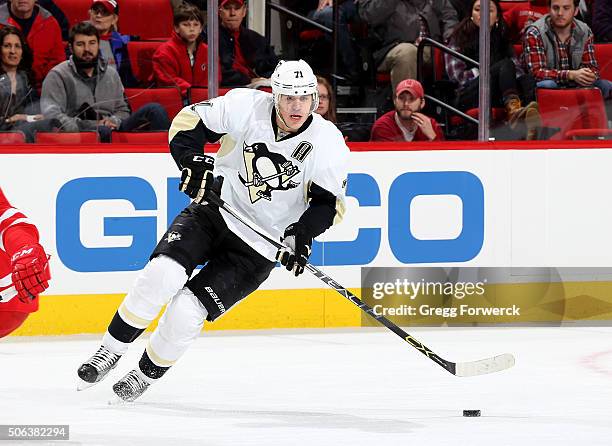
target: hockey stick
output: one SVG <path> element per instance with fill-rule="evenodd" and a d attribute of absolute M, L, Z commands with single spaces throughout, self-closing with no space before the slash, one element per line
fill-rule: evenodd
<path fill-rule="evenodd" d="M 455 363 L 442 358 L 412 336 L 383 316 L 376 314 L 374 310 L 348 290 L 340 285 L 318 268 L 308 262 L 305 268 L 315 276 L 370 316 L 386 327 L 430 359 L 454 375 L 461 377 L 474 376 L 497 372 L 510 368 L 515 364 L 515 359 L 510 353 L 475 361 Z M 209 191 L 206 196 L 207 200 L 225 211 L 278 249 L 285 247 L 282 243 L 278 242 L 263 229 L 239 213 L 212 191 Z"/>

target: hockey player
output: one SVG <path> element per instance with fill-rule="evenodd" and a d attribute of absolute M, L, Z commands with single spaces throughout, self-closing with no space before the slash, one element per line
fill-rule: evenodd
<path fill-rule="evenodd" d="M 11 206 L 0 187 L 0 338 L 6 336 L 18 328 L 27 318 L 29 314 L 38 310 L 38 295 L 48 288 L 48 282 L 50 278 L 48 259 L 43 247 L 39 244 L 39 234 L 37 229 L 27 218 L 24 214 Z"/>
<path fill-rule="evenodd" d="M 340 133 L 334 125 L 313 112 L 318 106 L 317 80 L 308 64 L 300 60 L 280 62 L 272 75 L 272 94 L 250 89 L 233 89 L 224 96 L 185 107 L 174 119 L 169 134 L 171 154 L 182 172 L 179 188 L 195 200 L 176 218 L 160 241 L 112 320 L 97 352 L 78 368 L 79 390 L 88 387 L 104 379 L 130 345 L 156 317 L 164 304 L 168 305 L 137 366 L 114 384 L 113 389 L 120 401 L 133 401 L 174 364 L 199 334 L 205 320 L 214 321 L 259 287 L 274 267 L 277 259 L 297 276 L 303 272 L 311 250 L 312 240 L 342 218 L 349 152 Z M 224 200 L 290 247 L 277 251 L 248 228 L 205 200 L 209 188 L 219 193 Z M 216 159 L 201 152 L 205 142 L 217 142 L 221 137 L 223 141 Z M 206 265 L 190 279 L 193 271 L 200 264 Z"/>

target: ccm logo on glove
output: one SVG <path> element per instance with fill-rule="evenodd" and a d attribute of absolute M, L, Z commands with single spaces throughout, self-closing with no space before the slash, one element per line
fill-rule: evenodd
<path fill-rule="evenodd" d="M 12 271 L 12 280 L 18 295 L 19 299 L 23 302 L 33 299 L 49 287 L 48 282 L 51 279 L 49 266 L 48 257 L 41 245 L 37 244 L 23 247 L 11 257 Z"/>
<path fill-rule="evenodd" d="M 179 189 L 193 199 L 197 203 L 201 203 L 204 199 L 206 191 L 212 187 L 214 179 L 213 173 L 214 165 L 214 158 L 207 155 L 189 155 L 181 160 L 182 171 Z"/>

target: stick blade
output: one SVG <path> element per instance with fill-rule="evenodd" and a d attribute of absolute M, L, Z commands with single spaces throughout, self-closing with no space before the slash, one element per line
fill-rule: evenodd
<path fill-rule="evenodd" d="M 514 356 L 510 354 L 503 354 L 494 357 L 475 361 L 459 363 L 456 364 L 456 370 L 455 375 L 461 377 L 475 376 L 503 371 L 514 366 L 515 362 Z"/>

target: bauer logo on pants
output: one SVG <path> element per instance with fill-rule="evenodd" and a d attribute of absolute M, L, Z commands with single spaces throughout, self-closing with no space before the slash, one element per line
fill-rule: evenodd
<path fill-rule="evenodd" d="M 221 300 L 211 287 L 206 286 L 205 289 L 209 294 L 219 309 L 221 313 L 225 313 L 226 310 L 222 301 Z"/>

